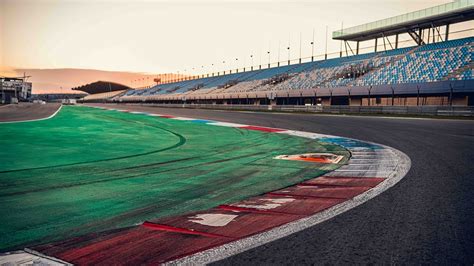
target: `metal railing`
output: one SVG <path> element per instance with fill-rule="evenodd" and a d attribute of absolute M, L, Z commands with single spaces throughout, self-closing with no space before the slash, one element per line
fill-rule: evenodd
<path fill-rule="evenodd" d="M 428 105 L 424 106 L 355 106 L 343 105 L 339 106 L 305 105 L 251 105 L 221 104 L 129 104 L 132 105 L 137 105 L 161 107 L 172 108 L 210 109 L 225 110 L 267 111 L 288 112 L 328 113 L 326 114 L 364 114 L 381 115 L 385 114 L 396 115 L 409 115 L 432 116 L 446 116 L 469 117 L 474 117 L 474 107 L 466 106 L 432 106 Z"/>
<path fill-rule="evenodd" d="M 389 18 L 376 21 L 373 22 L 336 31 L 332 33 L 333 38 L 337 38 L 346 35 L 365 32 L 393 25 L 395 25 L 430 17 L 444 14 L 472 7 L 474 6 L 474 0 L 459 0 L 453 2 L 440 5 L 416 11 Z"/>

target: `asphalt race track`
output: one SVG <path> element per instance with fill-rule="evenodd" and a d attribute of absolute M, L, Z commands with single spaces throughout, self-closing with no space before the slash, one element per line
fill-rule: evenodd
<path fill-rule="evenodd" d="M 43 104 L 29 103 L 22 103 L 18 104 L 12 104 L 0 106 L 0 122 L 9 122 L 16 121 L 31 120 L 42 119 L 50 116 L 54 114 L 61 105 L 60 103 L 50 103 L 42 105 Z"/>
<path fill-rule="evenodd" d="M 418 119 L 290 114 L 239 112 L 132 106 L 127 106 L 128 110 L 157 112 L 158 113 L 265 126 L 277 127 L 336 135 L 370 141 L 391 146 L 407 154 L 412 159 L 412 167 L 406 177 L 392 188 L 366 203 L 334 218 L 311 228 L 229 258 L 215 264 L 254 264 L 365 264 L 369 263 L 400 264 L 412 263 L 421 264 L 474 264 L 474 121 L 462 120 Z"/>

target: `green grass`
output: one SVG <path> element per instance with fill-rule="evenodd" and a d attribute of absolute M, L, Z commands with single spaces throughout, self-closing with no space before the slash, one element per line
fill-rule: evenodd
<path fill-rule="evenodd" d="M 0 210 L 0 251 L 57 240 L 86 233 L 100 231 L 138 224 L 144 220 L 211 208 L 220 204 L 232 202 L 297 183 L 335 169 L 338 165 L 326 165 L 273 159 L 275 155 L 330 151 L 348 156 L 348 152 L 340 147 L 307 139 L 280 134 L 214 126 L 187 121 L 183 121 L 81 107 L 65 106 L 54 118 L 35 122 L 0 124 Z"/>

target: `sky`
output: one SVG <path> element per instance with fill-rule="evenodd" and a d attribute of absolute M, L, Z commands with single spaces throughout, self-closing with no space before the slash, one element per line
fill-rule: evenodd
<path fill-rule="evenodd" d="M 267 51 L 271 51 L 270 61 L 288 60 L 288 45 L 290 49 L 290 58 L 300 58 L 300 35 L 302 57 L 311 57 L 311 43 L 315 31 L 314 55 L 325 53 L 326 25 L 330 32 L 340 29 L 342 23 L 347 27 L 353 26 L 448 2 L 449 0 L 263 0 L 163 0 L 159 1 L 89 0 L 0 0 L 0 59 L 3 70 L 10 68 L 43 69 L 73 68 L 150 73 L 163 73 L 198 74 L 239 67 L 269 63 Z M 329 38 L 328 47 L 329 52 L 338 52 L 340 43 Z"/>

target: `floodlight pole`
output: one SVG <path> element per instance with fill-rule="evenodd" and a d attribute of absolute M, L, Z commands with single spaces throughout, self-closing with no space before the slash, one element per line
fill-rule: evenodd
<path fill-rule="evenodd" d="M 278 46 L 278 50 L 277 63 L 277 67 L 281 66 L 280 65 L 280 47 L 281 45 L 279 40 Z"/>
<path fill-rule="evenodd" d="M 327 60 L 328 43 L 328 27 L 326 24 L 326 28 L 325 43 L 325 60 Z"/>
<path fill-rule="evenodd" d="M 288 53 L 288 65 L 290 65 L 290 47 L 289 46 L 287 47 Z"/>
<path fill-rule="evenodd" d="M 341 39 L 340 44 L 340 56 L 342 59 L 342 53 L 343 55 L 342 49 L 342 45 L 343 41 Z M 341 24 L 341 35 L 343 35 L 343 21 Z"/>
<path fill-rule="evenodd" d="M 300 45 L 299 49 L 300 47 L 299 54 L 299 62 L 301 65 L 302 59 L 302 34 L 300 31 Z"/>
<path fill-rule="evenodd" d="M 314 45 L 315 31 L 313 27 L 313 32 L 311 44 L 312 47 L 311 58 L 312 63 L 314 60 Z"/>
<path fill-rule="evenodd" d="M 270 51 L 267 51 L 268 57 L 268 68 L 270 68 Z"/>

